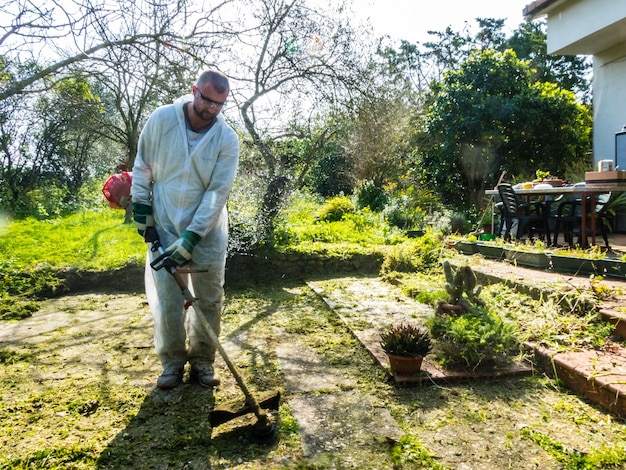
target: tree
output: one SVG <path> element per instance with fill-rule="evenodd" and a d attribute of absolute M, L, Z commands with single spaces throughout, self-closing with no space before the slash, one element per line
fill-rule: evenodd
<path fill-rule="evenodd" d="M 154 3 L 149 0 L 114 0 L 107 4 L 95 4 L 90 0 L 78 0 L 66 3 L 48 0 L 34 2 L 30 0 L 9 0 L 0 6 L 0 41 L 3 70 L 20 70 L 27 63 L 42 63 L 41 56 L 47 57 L 46 63 L 37 69 L 30 68 L 24 73 L 0 77 L 0 102 L 9 97 L 29 92 L 38 92 L 45 89 L 44 82 L 50 87 L 58 74 L 81 62 L 88 61 L 105 60 L 102 55 L 123 46 L 132 46 L 138 50 L 147 49 L 159 45 L 175 48 L 182 52 L 196 51 L 196 44 L 211 44 L 211 39 L 222 32 L 214 21 L 215 13 L 233 0 L 223 0 L 206 12 L 200 7 L 196 10 L 190 0 L 180 0 L 170 3 Z"/>
<path fill-rule="evenodd" d="M 0 20 L 0 60 L 0 108 L 7 119 L 20 121 L 23 128 L 38 128 L 42 116 L 44 125 L 35 143 L 30 135 L 16 133 L 6 135 L 1 157 L 0 181 L 11 181 L 25 189 L 24 175 L 29 175 L 29 182 L 34 185 L 44 169 L 58 175 L 62 167 L 66 169 L 64 182 L 72 193 L 78 192 L 86 176 L 95 174 L 84 169 L 102 168 L 102 162 L 116 160 L 113 164 L 109 163 L 109 172 L 116 165 L 132 167 L 141 128 L 151 110 L 189 88 L 199 68 L 206 66 L 206 49 L 219 49 L 220 27 L 227 28 L 228 24 L 214 22 L 218 10 L 228 4 L 230 0 L 217 3 L 209 11 L 194 10 L 190 1 L 164 2 L 116 0 L 110 4 L 96 6 L 89 0 L 81 0 L 71 3 L 51 1 L 35 4 L 28 0 L 11 0 L 0 7 L 7 15 Z M 92 93 L 98 94 L 98 104 L 105 112 L 90 113 L 90 102 L 84 101 L 71 108 L 63 105 L 59 90 L 73 81 L 89 80 Z M 40 97 L 41 103 L 53 99 L 58 106 L 46 105 L 37 118 L 31 113 L 16 115 L 13 101 L 33 102 L 36 97 Z M 108 139 L 109 143 L 102 155 L 95 155 L 91 149 L 103 139 Z M 8 190 L 2 200 L 14 199 L 17 195 L 7 196 Z M 4 126 L 2 130 L 10 131 L 9 126 Z M 74 143 L 73 151 L 69 146 L 70 141 Z M 23 141 L 17 146 L 18 137 Z"/>
<path fill-rule="evenodd" d="M 99 117 L 103 110 L 99 97 L 94 94 L 90 85 L 84 77 L 77 76 L 55 84 L 53 89 L 39 98 L 36 103 L 36 116 L 40 131 L 36 132 L 33 153 L 41 164 L 38 171 L 41 178 L 45 177 L 47 183 L 67 189 L 68 195 L 76 195 L 85 182 L 95 175 L 98 167 L 108 166 L 107 155 L 95 155 L 96 145 L 104 139 L 97 133 L 87 131 L 95 128 Z"/>
<path fill-rule="evenodd" d="M 587 103 L 589 99 L 590 87 L 588 78 L 591 70 L 590 61 L 585 57 L 547 54 L 547 37 L 545 31 L 545 21 L 522 22 L 508 39 L 504 32 L 504 20 L 489 18 L 475 18 L 477 30 L 472 30 L 467 23 L 462 31 L 456 31 L 449 27 L 442 31 L 428 31 L 431 38 L 422 45 L 402 41 L 398 50 L 388 47 L 382 49 L 381 55 L 386 57 L 396 70 L 402 70 L 417 86 L 417 90 L 425 90 L 423 84 L 435 80 L 440 81 L 448 70 L 458 70 L 461 64 L 466 61 L 475 50 L 492 50 L 500 52 L 512 49 L 520 60 L 528 60 L 533 73 L 532 80 L 537 81 L 558 83 L 562 88 L 573 91 Z"/>
<path fill-rule="evenodd" d="M 247 137 L 245 144 L 250 146 L 263 163 L 262 168 L 257 165 L 267 183 L 258 220 L 264 238 L 272 232 L 274 215 L 294 181 L 303 181 L 303 174 L 294 174 L 290 158 L 276 152 L 276 143 L 290 135 L 294 122 L 301 126 L 330 110 L 350 93 L 357 93 L 362 82 L 364 67 L 355 51 L 355 33 L 350 27 L 345 14 L 343 2 L 330 11 L 310 7 L 305 0 L 258 0 L 245 3 L 240 12 L 242 23 L 250 25 L 249 30 L 236 36 L 237 49 L 242 53 L 232 58 L 235 63 L 230 74 L 239 85 L 233 92 L 233 100 L 238 104 Z M 307 160 L 312 163 L 313 155 L 308 155 Z"/>
<path fill-rule="evenodd" d="M 394 95 L 393 89 L 387 88 L 372 96 L 363 97 L 358 103 L 358 107 L 352 120 L 352 128 L 349 136 L 345 141 L 345 153 L 353 171 L 353 177 L 357 183 L 368 181 L 372 182 L 376 187 L 381 188 L 390 183 L 397 183 L 409 168 L 411 162 L 411 135 L 413 131 L 413 114 L 416 108 L 400 95 Z"/>
<path fill-rule="evenodd" d="M 507 171 L 509 177 L 532 174 L 537 168 L 559 174 L 565 162 L 571 163 L 586 157 L 590 141 L 590 115 L 587 107 L 578 103 L 573 93 L 559 88 L 556 84 L 532 83 L 530 65 L 518 59 L 513 51 L 498 52 L 491 50 L 476 50 L 461 66 L 459 70 L 449 72 L 441 82 L 434 83 L 429 98 L 429 105 L 419 143 L 421 149 L 420 180 L 439 194 L 444 202 L 465 210 L 484 207 L 484 189 L 495 185 L 502 171 Z"/>
<path fill-rule="evenodd" d="M 533 73 L 533 81 L 558 83 L 560 87 L 574 92 L 586 103 L 590 103 L 590 87 L 589 78 L 591 67 L 588 57 L 579 56 L 570 56 L 547 54 L 547 37 L 545 31 L 545 22 L 534 21 L 522 23 L 509 39 L 505 41 L 505 46 L 514 50 L 519 60 L 529 60 Z"/>

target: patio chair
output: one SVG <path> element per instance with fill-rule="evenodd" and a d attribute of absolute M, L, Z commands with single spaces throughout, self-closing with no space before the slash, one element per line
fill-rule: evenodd
<path fill-rule="evenodd" d="M 554 237 L 554 245 L 558 244 L 558 235 L 562 230 L 565 242 L 571 246 L 575 246 L 574 239 L 577 234 L 578 236 L 577 245 L 582 244 L 581 221 L 582 216 L 581 197 L 575 197 L 567 200 L 559 204 L 556 220 L 556 225 Z M 611 195 L 610 191 L 609 193 L 597 195 L 595 199 L 595 206 L 592 213 L 591 208 L 588 210 L 586 227 L 587 235 L 598 235 L 591 233 L 591 225 L 589 222 L 592 216 L 596 218 L 596 232 L 599 231 L 603 238 L 606 248 L 610 247 L 608 239 L 607 225 L 611 216 L 607 209 Z M 588 196 L 587 200 L 590 204 L 590 199 Z"/>
<path fill-rule="evenodd" d="M 532 239 L 534 234 L 542 234 L 549 246 L 551 243 L 546 208 L 543 202 L 521 202 L 512 185 L 506 183 L 502 183 L 497 186 L 502 205 L 502 214 L 504 218 L 504 239 L 509 242 L 514 234 L 515 238 L 520 238 L 525 235 Z M 517 222 L 517 230 L 515 234 L 512 233 L 514 222 Z"/>

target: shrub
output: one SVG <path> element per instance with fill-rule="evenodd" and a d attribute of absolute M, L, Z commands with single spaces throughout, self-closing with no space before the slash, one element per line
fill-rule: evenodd
<path fill-rule="evenodd" d="M 383 214 L 388 224 L 403 229 L 422 229 L 424 224 L 424 220 L 426 213 L 412 201 L 410 197 L 406 195 L 403 195 L 391 198 L 388 204 L 383 210 Z"/>
<path fill-rule="evenodd" d="M 356 190 L 356 204 L 358 209 L 362 209 L 368 207 L 373 211 L 378 212 L 382 211 L 388 202 L 388 197 L 383 188 L 378 187 L 371 181 L 366 181 L 359 186 Z"/>
<path fill-rule="evenodd" d="M 452 233 L 466 233 L 467 219 L 465 215 L 461 213 L 454 213 L 450 218 L 450 229 Z"/>
<path fill-rule="evenodd" d="M 353 189 L 350 175 L 351 169 L 350 165 L 343 154 L 334 154 L 323 157 L 311 170 L 310 177 L 312 186 L 314 191 L 325 197 L 351 193 Z"/>
<path fill-rule="evenodd" d="M 337 196 L 326 201 L 320 209 L 318 213 L 317 219 L 326 222 L 334 222 L 342 220 L 346 215 L 355 212 L 355 207 L 351 198 L 346 196 Z"/>

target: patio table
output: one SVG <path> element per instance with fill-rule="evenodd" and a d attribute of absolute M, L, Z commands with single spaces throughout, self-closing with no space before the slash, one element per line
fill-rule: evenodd
<path fill-rule="evenodd" d="M 543 187 L 528 189 L 515 189 L 515 193 L 530 199 L 536 196 L 554 196 L 565 195 L 580 196 L 581 200 L 581 212 L 583 215 L 587 214 L 587 197 L 589 197 L 589 204 L 591 208 L 595 208 L 595 199 L 597 195 L 604 194 L 611 192 L 626 192 L 626 183 L 621 182 L 619 183 L 614 183 L 587 185 L 583 187 L 577 186 Z M 586 216 L 581 216 L 581 244 L 584 248 L 588 246 Z M 596 245 L 596 218 L 591 216 L 591 237 L 592 245 Z M 491 190 L 486 190 L 485 194 L 491 196 L 496 196 L 499 194 L 496 188 Z"/>

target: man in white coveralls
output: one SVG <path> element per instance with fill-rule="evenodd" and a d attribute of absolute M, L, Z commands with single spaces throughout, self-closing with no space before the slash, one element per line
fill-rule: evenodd
<path fill-rule="evenodd" d="M 197 300 L 189 310 L 183 309 L 184 301 L 179 285 L 166 269 L 156 270 L 149 265 L 158 254 L 148 250 L 145 277 L 146 295 L 153 315 L 155 348 L 164 370 L 157 380 L 157 388 L 172 389 L 182 382 L 185 365 L 189 362 L 191 379 L 208 388 L 220 383 L 213 370 L 216 349 L 197 315 L 203 315 L 218 335 L 220 331 L 220 319 L 224 295 L 223 291 L 228 233 L 228 219 L 226 205 L 237 170 L 239 155 L 239 139 L 220 113 L 230 92 L 229 79 L 219 71 L 209 70 L 201 73 L 192 89 L 192 94 L 178 99 L 172 104 L 160 107 L 152 113 L 141 133 L 132 175 L 132 189 L 133 217 L 140 235 L 145 236 L 147 227 L 155 227 L 161 243 L 172 262 L 181 267 L 192 261 L 194 266 L 190 273 L 190 288 Z"/>

